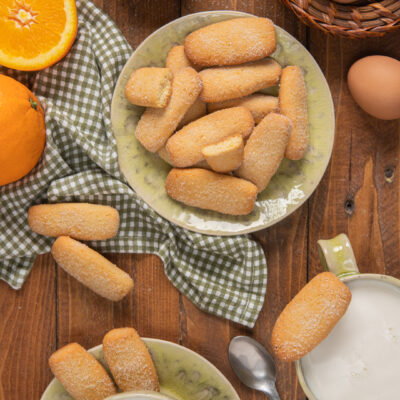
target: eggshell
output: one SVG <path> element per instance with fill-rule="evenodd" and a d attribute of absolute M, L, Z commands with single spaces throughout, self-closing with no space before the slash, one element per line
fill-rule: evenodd
<path fill-rule="evenodd" d="M 385 120 L 391 120 L 400 118 L 400 61 L 390 57 L 374 55 L 363 58 L 355 62 L 349 70 L 347 80 L 350 91 L 354 99 L 357 103 L 364 111 L 377 118 Z"/>

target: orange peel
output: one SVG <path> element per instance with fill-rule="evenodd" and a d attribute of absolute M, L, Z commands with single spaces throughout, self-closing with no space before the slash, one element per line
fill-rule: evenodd
<path fill-rule="evenodd" d="M 0 64 L 13 69 L 31 71 L 43 69 L 56 63 L 68 53 L 76 37 L 78 26 L 75 0 L 2 0 L 0 4 Z"/>

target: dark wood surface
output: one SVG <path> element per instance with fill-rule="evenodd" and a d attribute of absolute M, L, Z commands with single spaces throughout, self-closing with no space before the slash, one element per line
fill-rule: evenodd
<path fill-rule="evenodd" d="M 105 10 L 117 24 L 134 48 L 155 29 L 182 15 L 205 10 L 234 9 L 268 17 L 299 39 L 313 54 L 327 78 L 332 92 L 336 111 L 336 140 L 331 163 L 321 183 L 309 201 L 290 217 L 273 227 L 257 233 L 255 237 L 261 242 L 268 260 L 268 286 L 265 304 L 255 328 L 250 330 L 199 311 L 170 284 L 163 272 L 163 265 L 155 255 L 109 255 L 111 260 L 134 276 L 136 286 L 133 295 L 117 304 L 99 298 L 58 269 L 50 255 L 39 256 L 30 275 L 22 290 L 14 291 L 3 282 L 0 283 L 0 400 L 38 400 L 52 377 L 47 361 L 52 352 L 73 340 L 88 348 L 99 344 L 106 332 L 114 327 L 134 326 L 142 336 L 161 338 L 182 344 L 200 353 L 218 367 L 234 385 L 243 400 L 265 399 L 264 395 L 246 389 L 233 375 L 227 359 L 227 346 L 232 337 L 239 334 L 251 335 L 269 348 L 269 339 L 272 327 L 280 311 L 307 281 L 321 270 L 316 249 L 317 238 L 328 238 L 341 232 L 349 233 L 361 271 L 386 273 L 400 278 L 400 214 L 398 170 L 400 145 L 399 140 L 399 121 L 379 121 L 363 113 L 350 97 L 345 78 L 349 67 L 356 59 L 369 54 L 383 54 L 400 58 L 400 35 L 392 34 L 380 39 L 354 41 L 330 37 L 314 29 L 307 28 L 276 0 L 95 0 L 96 4 Z M 306 399 L 296 380 L 294 365 L 278 363 L 278 389 L 283 400 Z"/>

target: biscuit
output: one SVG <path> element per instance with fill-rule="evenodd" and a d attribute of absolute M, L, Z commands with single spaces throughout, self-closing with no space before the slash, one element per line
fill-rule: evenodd
<path fill-rule="evenodd" d="M 157 152 L 158 156 L 162 159 L 167 163 L 172 166 L 173 166 L 172 161 L 170 158 L 169 154 L 165 146 L 164 146 Z M 195 164 L 194 166 L 200 168 L 211 169 L 210 164 L 209 166 L 205 159 Z"/>
<path fill-rule="evenodd" d="M 131 75 L 127 83 L 125 90 L 125 95 L 128 101 L 133 104 L 136 105 L 148 107 L 163 108 L 167 105 L 172 93 L 172 84 L 173 72 L 168 68 L 145 67 L 135 70 Z"/>
<path fill-rule="evenodd" d="M 184 45 L 179 45 L 181 46 L 176 46 L 172 47 L 168 54 L 166 61 L 166 67 L 171 69 L 174 75 L 175 74 L 182 69 L 186 67 L 191 67 L 197 70 L 199 67 L 190 62 L 186 55 L 184 51 Z"/>
<path fill-rule="evenodd" d="M 168 56 L 166 62 L 166 66 L 173 71 L 174 75 L 182 69 L 186 67 L 191 67 L 197 69 L 187 58 L 184 52 L 184 46 L 175 46 L 169 51 Z M 190 122 L 201 117 L 206 114 L 206 107 L 205 103 L 198 98 L 194 103 L 188 110 L 180 122 L 177 128 L 179 129 Z"/>
<path fill-rule="evenodd" d="M 141 117 L 136 128 L 136 137 L 143 146 L 148 150 L 152 152 L 156 152 L 164 145 L 168 138 L 172 135 L 185 114 L 198 97 L 202 87 L 202 84 L 199 76 L 193 68 L 188 67 L 179 71 L 173 79 L 171 99 L 165 109 L 153 108 L 147 108 Z"/>
<path fill-rule="evenodd" d="M 103 340 L 103 352 L 108 365 L 116 383 L 122 391 L 139 391 L 141 390 L 160 391 L 157 373 L 150 354 L 146 346 L 134 328 L 120 328 L 109 331 L 105 336 Z"/>
<path fill-rule="evenodd" d="M 160 158 L 170 165 L 173 165 L 168 152 L 165 146 L 163 146 L 157 153 Z"/>
<path fill-rule="evenodd" d="M 76 400 L 102 400 L 117 393 L 116 389 L 111 379 L 101 364 L 89 353 L 81 346 L 76 343 L 71 343 L 61 348 L 51 355 L 49 359 L 49 363 L 51 370 L 55 376 L 61 383 L 67 392 Z"/>
<path fill-rule="evenodd" d="M 242 164 L 236 172 L 237 175 L 256 184 L 260 192 L 265 189 L 273 175 L 275 174 L 284 156 L 286 147 L 287 147 L 292 127 L 290 120 L 286 117 L 275 113 L 270 113 L 256 126 L 246 144 L 244 150 L 244 154 Z"/>
<path fill-rule="evenodd" d="M 224 173 L 232 171 L 239 167 L 243 158 L 243 151 L 244 145 L 242 135 L 234 135 L 222 141 L 212 145 L 207 146 L 202 149 L 202 153 L 206 161 L 214 171 Z"/>
<path fill-rule="evenodd" d="M 53 256 L 58 265 L 80 282 L 101 296 L 113 301 L 119 301 L 131 291 L 134 285 L 133 281 L 128 274 L 119 268 L 97 252 L 84 244 L 65 236 L 60 236 L 54 243 L 51 250 Z"/>
<path fill-rule="evenodd" d="M 229 100 L 223 102 L 213 103 L 208 103 L 207 108 L 209 113 L 222 109 L 233 107 L 240 106 L 247 108 L 251 113 L 253 117 L 255 123 L 257 124 L 268 114 L 272 112 L 278 112 L 279 107 L 278 104 L 278 98 L 273 96 L 261 94 L 254 94 L 245 97 Z"/>
<path fill-rule="evenodd" d="M 336 324 L 345 313 L 351 300 L 351 292 L 344 283 L 333 274 L 329 272 L 324 272 L 319 274 L 306 284 L 284 309 L 278 318 L 273 329 L 271 341 L 272 347 L 276 355 L 283 361 L 294 361 L 299 359 L 308 353 L 327 337 Z"/>
<path fill-rule="evenodd" d="M 195 31 L 188 35 L 185 40 L 184 45 L 186 55 L 192 63 L 202 66 L 234 65 L 241 64 L 246 62 L 259 60 L 273 53 L 276 48 L 276 39 L 274 26 L 271 20 L 264 18 L 251 18 L 237 18 L 212 24 Z"/>
<path fill-rule="evenodd" d="M 206 160 L 202 160 L 200 161 L 194 165 L 194 167 L 199 168 L 201 168 L 211 170 L 211 168 L 209 164 L 208 164 Z"/>
<path fill-rule="evenodd" d="M 178 126 L 177 129 L 181 129 L 182 127 L 195 120 L 205 115 L 207 111 L 207 108 L 205 103 L 199 98 L 198 98 L 185 114 Z"/>
<path fill-rule="evenodd" d="M 117 210 L 109 206 L 85 203 L 59 203 L 57 204 L 45 204 L 32 206 L 28 212 L 28 223 L 32 231 L 42 235 L 54 237 L 61 236 L 68 236 L 82 240 L 103 240 L 111 238 L 117 234 L 119 227 L 119 214 Z"/>
<path fill-rule="evenodd" d="M 303 158 L 307 149 L 309 136 L 308 127 L 307 100 L 307 96 L 305 84 L 301 68 L 297 66 L 290 66 L 283 69 L 281 78 L 279 94 L 279 105 L 281 114 L 285 115 L 292 121 L 293 127 L 288 146 L 286 152 L 285 157 L 292 160 L 298 160 Z"/>
<path fill-rule="evenodd" d="M 268 87 L 276 85 L 278 83 L 281 72 L 281 67 L 275 60 L 269 58 L 241 65 L 206 69 L 201 71 L 199 74 L 203 84 L 203 89 L 200 95 L 201 100 L 208 103 L 220 102 L 246 96 Z"/>
<path fill-rule="evenodd" d="M 245 107 L 235 107 L 214 112 L 188 124 L 169 139 L 166 147 L 173 165 L 179 167 L 183 167 L 192 166 L 205 158 L 202 152 L 203 148 L 209 145 L 217 143 L 235 134 L 239 134 L 244 138 L 249 136 L 254 126 L 254 122 L 250 112 Z"/>
<path fill-rule="evenodd" d="M 252 183 L 242 179 L 227 175 L 225 175 L 199 168 L 179 169 L 174 168 L 169 173 L 166 180 L 166 192 L 172 198 L 185 204 L 203 209 L 213 210 L 224 214 L 237 215 L 246 215 L 253 211 L 257 195 L 257 187 Z"/>

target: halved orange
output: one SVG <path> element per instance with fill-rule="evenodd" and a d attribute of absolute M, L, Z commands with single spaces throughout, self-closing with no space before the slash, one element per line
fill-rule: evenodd
<path fill-rule="evenodd" d="M 74 42 L 77 32 L 77 14 L 75 0 L 0 0 L 0 64 L 13 69 L 32 71 L 42 69 L 54 64 L 66 55 Z"/>

